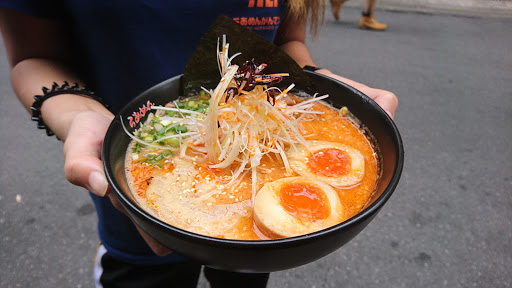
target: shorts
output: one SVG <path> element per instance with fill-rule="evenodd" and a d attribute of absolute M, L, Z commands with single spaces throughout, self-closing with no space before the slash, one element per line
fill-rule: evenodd
<path fill-rule="evenodd" d="M 139 265 L 123 262 L 109 255 L 103 245 L 100 245 L 97 252 L 95 264 L 94 275 L 96 288 L 108 288 L 112 287 L 127 288 L 142 288 L 146 287 L 157 288 L 163 287 L 196 288 L 202 268 L 206 279 L 207 279 L 212 288 L 228 288 L 232 287 L 257 288 L 262 288 L 266 287 L 269 277 L 269 273 L 241 273 L 221 270 L 210 268 L 194 262 L 188 261 L 176 263 L 159 265 Z"/>

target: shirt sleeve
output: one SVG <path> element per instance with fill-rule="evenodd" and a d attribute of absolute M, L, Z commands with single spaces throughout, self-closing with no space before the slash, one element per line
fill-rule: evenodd
<path fill-rule="evenodd" d="M 35 17 L 52 19 L 56 19 L 63 18 L 65 14 L 65 4 L 63 0 L 0 0 L 0 7 L 2 7 L 20 12 L 24 14 L 30 15 Z"/>

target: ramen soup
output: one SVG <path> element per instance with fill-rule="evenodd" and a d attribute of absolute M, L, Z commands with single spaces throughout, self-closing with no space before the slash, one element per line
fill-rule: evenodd
<path fill-rule="evenodd" d="M 126 153 L 126 171 L 130 188 L 138 203 L 152 215 L 176 227 L 195 233 L 222 238 L 246 240 L 272 239 L 297 236 L 321 230 L 343 222 L 360 212 L 369 202 L 379 179 L 379 159 L 377 151 L 371 144 L 371 136 L 358 123 L 345 108 L 336 109 L 321 101 L 328 96 L 297 97 L 291 91 L 293 85 L 282 91 L 271 85 L 287 74 L 265 75 L 251 72 L 264 70 L 263 66 L 248 62 L 240 67 L 230 64 L 225 53 L 219 52 L 222 77 L 215 91 L 203 91 L 196 96 L 173 101 L 164 106 L 152 107 L 153 111 L 145 122 L 132 133 L 126 131 L 133 139 Z"/>

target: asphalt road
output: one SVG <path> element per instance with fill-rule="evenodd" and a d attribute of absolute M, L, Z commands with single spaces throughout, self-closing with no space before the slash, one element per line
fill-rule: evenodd
<path fill-rule="evenodd" d="M 401 132 L 406 152 L 405 166 L 401 181 L 392 197 L 373 222 L 353 240 L 339 250 L 313 263 L 297 268 L 272 274 L 268 287 L 512 287 L 512 142 L 512 18 L 470 17 L 377 10 L 376 17 L 389 25 L 387 32 L 364 31 L 357 28 L 360 9 L 344 6 L 341 22 L 335 22 L 329 14 L 325 26 L 317 38 L 311 40 L 309 45 L 317 63 L 340 74 L 372 86 L 393 91 L 399 96 L 400 106 L 395 121 Z M 93 287 L 92 277 L 93 257 L 98 242 L 94 209 L 86 191 L 67 183 L 62 172 L 63 167 L 62 144 L 36 128 L 13 94 L 4 50 L 0 50 L 0 216 L 0 287 Z M 202 278 L 199 287 L 208 287 Z"/>

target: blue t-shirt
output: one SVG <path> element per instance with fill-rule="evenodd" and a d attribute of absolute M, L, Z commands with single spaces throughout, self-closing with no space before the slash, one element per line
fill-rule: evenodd
<path fill-rule="evenodd" d="M 219 15 L 224 14 L 269 40 L 273 41 L 284 12 L 285 1 L 273 0 L 232 0 L 218 1 L 198 0 L 176 1 L 152 0 L 112 0 L 108 1 L 92 0 L 0 0 L 0 6 L 38 17 L 49 18 L 67 21 L 70 33 L 76 40 L 77 54 L 75 64 L 86 83 L 91 88 L 110 105 L 112 112 L 116 113 L 135 96 L 161 81 L 183 73 L 185 65 L 204 34 Z M 119 259 L 138 264 L 151 264 L 168 263 L 183 259 L 173 254 L 163 257 L 156 256 L 142 239 L 129 219 L 115 209 L 107 198 L 102 198 L 91 194 L 98 213 L 98 229 L 100 239 L 110 254 Z"/>

